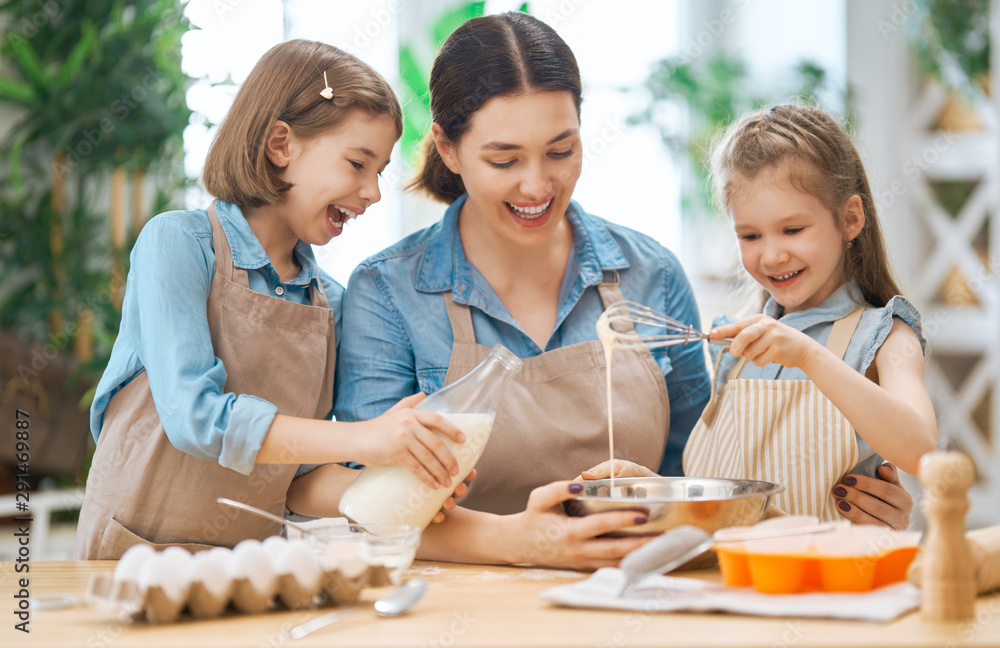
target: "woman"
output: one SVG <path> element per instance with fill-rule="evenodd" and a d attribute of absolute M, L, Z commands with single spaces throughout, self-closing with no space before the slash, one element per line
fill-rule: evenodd
<path fill-rule="evenodd" d="M 495 342 L 503 343 L 526 363 L 506 394 L 469 494 L 442 524 L 426 529 L 419 554 L 426 559 L 487 563 L 530 563 L 579 568 L 610 566 L 644 541 L 640 538 L 605 538 L 602 534 L 646 521 L 634 512 L 618 512 L 583 518 L 567 518 L 559 504 L 582 490 L 582 484 L 564 481 L 607 458 L 604 359 L 593 325 L 605 307 L 624 298 L 638 302 L 696 326 L 700 324 L 693 293 L 674 255 L 648 237 L 587 214 L 570 198 L 581 171 L 580 77 L 573 53 L 551 28 L 528 15 L 509 13 L 468 20 L 447 39 L 433 65 L 430 86 L 433 125 L 425 165 L 413 186 L 450 205 L 441 222 L 411 236 L 361 264 L 351 278 L 345 301 L 335 414 L 339 420 L 354 421 L 384 410 L 401 395 L 433 391 L 470 370 Z M 616 405 L 616 455 L 668 474 L 678 474 L 684 442 L 708 399 L 709 381 L 701 346 L 688 345 L 650 352 L 615 354 L 612 383 Z M 299 480 L 288 498 L 292 510 L 311 515 L 336 515 L 321 485 L 323 469 Z"/>

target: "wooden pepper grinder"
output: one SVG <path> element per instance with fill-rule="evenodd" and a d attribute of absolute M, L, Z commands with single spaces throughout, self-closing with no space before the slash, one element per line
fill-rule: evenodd
<path fill-rule="evenodd" d="M 952 450 L 940 450 L 924 454 L 919 463 L 919 476 L 924 492 L 923 506 L 928 526 L 923 555 L 921 612 L 924 621 L 943 622 L 968 620 L 974 616 L 976 592 L 975 570 L 968 542 L 965 536 L 965 520 L 969 505 L 967 494 L 974 480 L 974 464 L 966 454 Z"/>

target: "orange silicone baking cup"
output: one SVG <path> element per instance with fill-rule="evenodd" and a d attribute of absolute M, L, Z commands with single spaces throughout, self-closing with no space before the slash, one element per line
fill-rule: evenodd
<path fill-rule="evenodd" d="M 767 593 L 795 593 L 808 591 L 851 592 L 867 591 L 905 579 L 907 569 L 919 550 L 917 546 L 900 547 L 874 555 L 842 556 L 825 555 L 813 550 L 791 554 L 751 553 L 741 546 L 735 545 L 719 545 L 715 547 L 724 583 L 729 586 L 752 586 L 759 591 Z"/>

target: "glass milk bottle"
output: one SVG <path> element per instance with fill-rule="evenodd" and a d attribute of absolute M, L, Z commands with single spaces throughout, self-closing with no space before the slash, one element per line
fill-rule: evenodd
<path fill-rule="evenodd" d="M 522 361 L 502 345 L 496 344 L 486 358 L 469 373 L 427 397 L 416 407 L 440 413 L 461 429 L 466 440 L 458 445 L 442 435 L 438 435 L 458 462 L 459 472 L 452 484 L 435 489 L 425 484 L 409 470 L 401 466 L 367 466 L 340 499 L 339 512 L 361 527 L 378 524 L 406 524 L 425 528 L 460 481 L 465 479 L 485 449 L 503 392 L 522 365 Z"/>

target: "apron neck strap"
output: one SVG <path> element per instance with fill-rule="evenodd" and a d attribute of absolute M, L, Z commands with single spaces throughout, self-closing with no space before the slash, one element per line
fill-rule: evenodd
<path fill-rule="evenodd" d="M 860 321 L 860 319 L 865 309 L 866 302 L 863 301 L 856 309 L 846 316 L 838 320 L 834 323 L 826 344 L 826 348 L 839 358 L 843 358 Z"/>
<path fill-rule="evenodd" d="M 856 330 L 865 309 L 865 302 L 861 302 L 854 311 L 834 322 L 825 346 L 837 357 L 843 359 L 852 338 Z M 747 362 L 746 357 L 740 357 L 738 361 L 728 374 L 727 380 L 733 380 L 739 377 Z M 718 361 L 715 369 L 718 371 Z M 721 351 L 718 358 L 721 358 Z M 728 347 L 722 350 L 726 351 Z"/>
<path fill-rule="evenodd" d="M 617 269 L 605 273 L 605 279 L 598 286 L 598 290 L 604 310 L 615 304 L 626 301 L 620 289 L 619 276 Z M 634 326 L 630 320 L 623 318 L 624 319 L 614 321 L 612 327 L 616 332 L 625 333 L 634 332 Z"/>
<path fill-rule="evenodd" d="M 213 200 L 208 210 L 208 214 L 211 225 L 216 259 L 216 272 L 225 278 L 249 289 L 249 279 L 246 271 L 242 269 L 238 272 L 234 265 L 230 245 L 218 217 L 216 210 L 216 201 Z"/>
<path fill-rule="evenodd" d="M 445 301 L 446 309 L 453 332 L 454 342 L 462 342 L 475 343 L 475 337 L 470 310 L 468 306 L 455 302 L 450 293 L 446 292 L 442 294 Z M 617 271 L 613 271 L 613 277 L 597 285 L 604 309 L 614 304 L 625 300 L 620 288 Z M 635 330 L 630 321 L 620 324 L 626 331 Z"/>
<path fill-rule="evenodd" d="M 475 337 L 471 315 L 471 311 L 467 305 L 460 304 L 454 301 L 450 292 L 446 292 L 441 294 L 444 298 L 448 316 L 453 332 L 454 342 L 459 343 L 475 343 Z"/>

